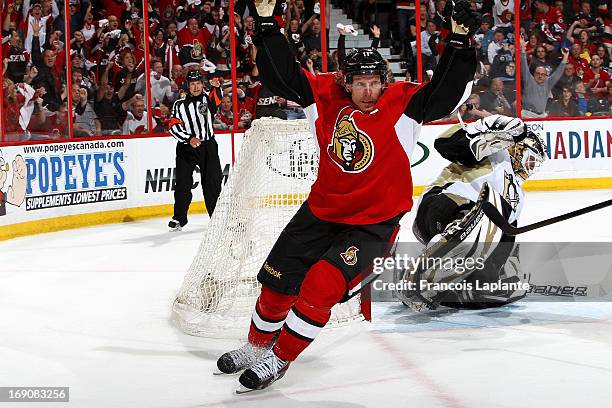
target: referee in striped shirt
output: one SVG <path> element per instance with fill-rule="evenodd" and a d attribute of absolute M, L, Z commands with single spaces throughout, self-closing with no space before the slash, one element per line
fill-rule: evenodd
<path fill-rule="evenodd" d="M 222 92 L 217 77 L 209 82 L 213 86 L 209 92 L 205 91 L 203 77 L 199 70 L 192 70 L 186 76 L 186 81 L 188 88 L 188 95 L 183 99 L 178 100 L 173 104 L 172 115 L 168 124 L 170 133 L 178 140 L 176 151 L 176 174 L 174 214 L 168 225 L 172 231 L 177 231 L 187 224 L 187 213 L 192 199 L 193 173 L 196 165 L 200 168 L 201 180 L 206 207 L 211 217 L 221 190 L 222 178 L 222 171 L 218 154 L 218 146 L 213 133 L 213 119 L 222 98 Z"/>

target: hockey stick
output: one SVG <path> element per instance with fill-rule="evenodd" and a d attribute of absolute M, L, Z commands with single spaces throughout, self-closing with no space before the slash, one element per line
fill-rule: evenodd
<path fill-rule="evenodd" d="M 489 202 L 483 203 L 483 211 L 492 222 L 503 231 L 504 234 L 514 236 L 550 225 L 601 209 L 605 208 L 612 205 L 612 199 L 577 210 L 561 215 L 528 225 L 521 227 L 515 227 L 509 224 L 505 217 Z"/>

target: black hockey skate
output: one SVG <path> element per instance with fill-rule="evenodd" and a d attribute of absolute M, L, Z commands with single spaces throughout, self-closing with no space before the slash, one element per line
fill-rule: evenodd
<path fill-rule="evenodd" d="M 271 348 L 269 347 L 258 347 L 249 343 L 248 343 L 237 349 L 224 353 L 217 361 L 217 367 L 219 371 L 214 373 L 215 375 L 228 374 L 235 374 L 252 366 L 261 359 L 264 354 Z"/>
<path fill-rule="evenodd" d="M 168 226 L 170 228 L 170 232 L 174 232 L 181 231 L 183 226 L 186 224 L 182 224 L 178 221 L 173 218 L 169 221 Z"/>
<path fill-rule="evenodd" d="M 252 367 L 243 372 L 239 379 L 242 388 L 236 390 L 236 394 L 240 394 L 266 388 L 276 381 L 284 376 L 290 364 L 290 361 L 285 361 L 276 356 L 273 350 L 268 350 L 258 362 Z"/>

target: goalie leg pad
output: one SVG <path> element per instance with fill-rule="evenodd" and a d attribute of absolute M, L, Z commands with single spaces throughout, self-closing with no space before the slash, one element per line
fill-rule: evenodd
<path fill-rule="evenodd" d="M 274 349 L 275 354 L 284 361 L 294 361 L 297 357 L 314 339 L 329 320 L 332 307 L 342 299 L 347 289 L 347 282 L 342 272 L 337 268 L 326 261 L 322 259 L 310 269 L 304 281 L 298 298 L 286 319 Z"/>
<path fill-rule="evenodd" d="M 465 213 L 475 204 L 467 199 L 462 203 L 457 201 L 462 197 L 457 197 L 457 200 L 452 199 L 449 195 L 443 193 L 443 187 L 433 187 L 423 196 L 417 210 L 417 214 L 413 226 L 413 233 L 421 243 L 426 245 L 433 237 L 443 232 L 446 227 L 454 220 L 462 218 Z"/>
<path fill-rule="evenodd" d="M 482 188 L 479 198 L 472 208 L 464 217 L 449 224 L 442 233 L 432 238 L 422 256 L 427 262 L 421 265 L 415 270 L 405 270 L 401 279 L 407 282 L 413 282 L 415 291 L 401 291 L 397 293 L 399 298 L 406 303 L 413 305 L 418 309 L 424 305 L 431 309 L 435 309 L 440 300 L 445 296 L 446 292 L 431 288 L 428 284 L 423 290 L 423 282 L 441 284 L 448 284 L 463 281 L 475 271 L 477 266 L 482 265 L 495 249 L 502 237 L 502 232 L 487 218 L 482 209 L 484 203 L 489 202 L 502 211 L 502 199 L 486 182 Z M 446 268 L 447 260 L 455 260 L 459 258 L 483 261 L 471 263 L 475 267 Z M 440 258 L 441 262 L 429 262 Z M 454 261 L 452 265 L 459 265 Z"/>

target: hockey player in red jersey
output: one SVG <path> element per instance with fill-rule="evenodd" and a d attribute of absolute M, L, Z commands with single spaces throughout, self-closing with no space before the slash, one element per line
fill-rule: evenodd
<path fill-rule="evenodd" d="M 258 50 L 256 62 L 263 82 L 277 95 L 296 102 L 303 107 L 320 150 L 319 171 L 308 198 L 282 232 L 258 274 L 262 289 L 253 313 L 247 344 L 220 357 L 217 364 L 221 373 L 235 373 L 245 370 L 239 380 L 245 391 L 265 388 L 284 375 L 289 365 L 312 341 L 329 320 L 331 308 L 360 290 L 362 280 L 371 270 L 373 259 L 388 253 L 398 231 L 400 218 L 412 208 L 412 182 L 410 170 L 410 156 L 418 138 L 423 123 L 444 117 L 456 109 L 470 93 L 476 66 L 476 56 L 471 36 L 480 24 L 467 1 L 449 2 L 446 18 L 450 32 L 445 49 L 430 83 L 420 84 L 402 82 L 387 86 L 386 77 L 387 65 L 378 52 L 372 49 L 358 50 L 347 56 L 339 73 L 325 73 L 314 76 L 300 66 L 271 14 L 280 14 L 280 1 L 262 0 L 255 3 L 259 14 L 254 42 Z"/>

